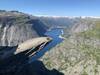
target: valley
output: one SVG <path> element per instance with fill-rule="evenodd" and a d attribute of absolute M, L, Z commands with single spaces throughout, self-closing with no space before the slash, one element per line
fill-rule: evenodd
<path fill-rule="evenodd" d="M 56 69 L 66 75 L 100 75 L 100 18 L 86 17 L 47 17 L 41 16 L 43 17 L 34 16 L 26 14 L 21 12 L 15 11 L 2 11 L 1 9 L 0 14 L 0 45 L 3 46 L 14 46 L 23 42 L 28 39 L 37 37 L 42 36 L 50 29 L 59 27 L 59 26 L 63 28 L 64 32 L 63 37 L 65 38 L 64 41 L 44 54 L 39 60 L 41 60 L 45 65 L 48 70 Z"/>

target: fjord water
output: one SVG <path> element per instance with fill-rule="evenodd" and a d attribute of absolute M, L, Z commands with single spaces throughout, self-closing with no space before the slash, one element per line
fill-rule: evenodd
<path fill-rule="evenodd" d="M 58 44 L 62 42 L 63 40 L 64 39 L 59 36 L 63 35 L 63 29 L 61 28 L 55 28 L 53 29 L 52 29 L 46 32 L 45 35 L 46 36 L 51 37 L 53 40 L 40 51 L 38 52 L 31 58 L 30 59 L 29 63 L 30 63 L 35 60 L 36 60 L 44 55 L 44 53 L 54 47 Z"/>

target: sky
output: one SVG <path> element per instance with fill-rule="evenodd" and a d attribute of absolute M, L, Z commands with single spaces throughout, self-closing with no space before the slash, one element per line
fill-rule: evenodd
<path fill-rule="evenodd" d="M 7 11 L 15 10 L 26 13 L 34 15 L 43 16 L 100 16 L 100 0 L 0 0 L 0 10 L 9 10 Z"/>

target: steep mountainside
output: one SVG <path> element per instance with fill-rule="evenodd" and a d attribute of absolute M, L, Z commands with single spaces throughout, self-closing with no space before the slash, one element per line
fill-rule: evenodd
<path fill-rule="evenodd" d="M 89 20 L 85 19 L 82 19 L 84 20 L 80 20 L 82 21 L 76 24 L 76 25 L 72 27 L 71 34 L 71 36 L 67 38 L 59 45 L 58 45 L 54 48 L 45 54 L 41 60 L 45 62 L 44 63 L 47 67 L 48 68 L 50 69 L 55 68 L 60 71 L 64 73 L 66 75 L 100 75 L 100 22 L 99 18 L 98 20 L 91 20 L 91 22 L 89 18 Z"/>
<path fill-rule="evenodd" d="M 49 17 L 38 17 L 47 27 L 52 28 L 63 28 L 64 32 L 64 35 L 67 35 L 64 37 L 69 37 L 69 36 L 71 33 L 71 28 L 76 24 L 80 22 L 81 18 L 79 17 L 58 17 L 52 16 L 54 17 L 51 16 Z"/>
<path fill-rule="evenodd" d="M 62 27 L 69 27 L 69 28 L 73 26 L 73 24 L 77 23 L 80 19 L 79 18 L 75 18 L 65 17 L 39 17 L 40 20 L 50 27 L 58 27 L 56 26 L 60 27 L 64 26 Z"/>
<path fill-rule="evenodd" d="M 45 33 L 48 28 L 38 19 L 34 17 L 20 12 L 14 11 L 0 11 L 0 45 L 17 45 L 17 44 L 22 42 L 28 39 L 35 37 L 41 36 Z"/>

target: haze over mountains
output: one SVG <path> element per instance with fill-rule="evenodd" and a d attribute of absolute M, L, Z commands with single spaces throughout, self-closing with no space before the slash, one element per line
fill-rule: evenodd
<path fill-rule="evenodd" d="M 45 32 L 52 28 L 59 28 L 59 27 L 64 29 L 64 35 L 62 35 L 66 38 L 64 41 L 64 42 L 47 52 L 41 59 L 44 63 L 48 69 L 56 68 L 58 70 L 66 75 L 100 75 L 100 37 L 100 18 L 98 17 L 42 17 L 34 16 L 20 12 L 16 11 L 10 11 L 0 10 L 0 45 L 4 46 L 6 45 L 13 46 L 18 44 L 28 39 L 36 37 L 43 36 Z"/>

